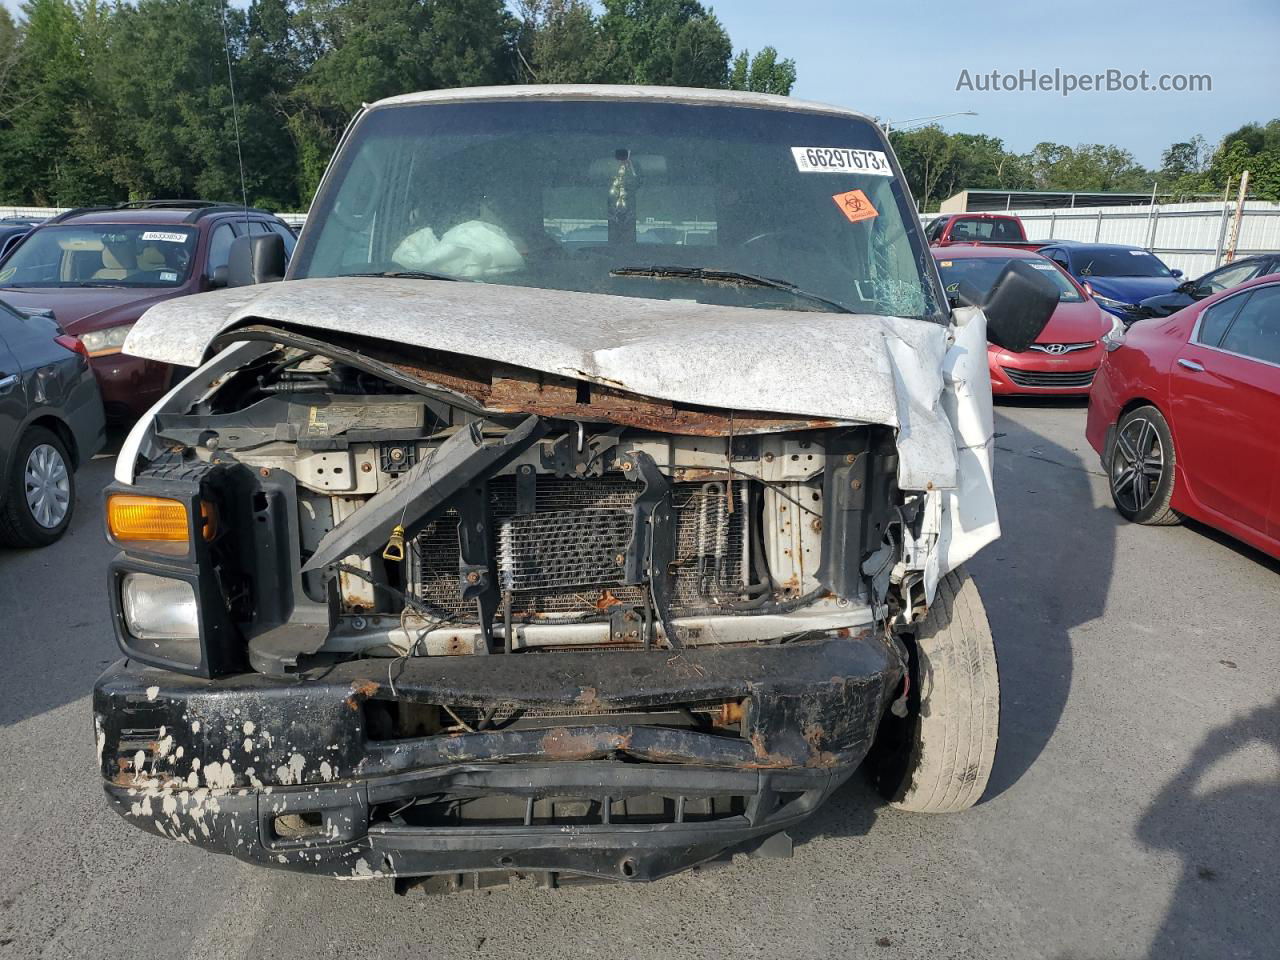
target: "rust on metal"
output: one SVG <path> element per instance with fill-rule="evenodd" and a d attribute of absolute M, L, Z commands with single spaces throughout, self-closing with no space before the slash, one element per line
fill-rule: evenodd
<path fill-rule="evenodd" d="M 699 436 L 724 436 L 826 428 L 839 425 L 841 421 L 787 414 L 744 411 L 728 411 L 671 403 L 588 380 L 551 375 L 430 350 L 414 351 L 420 359 L 412 364 L 403 360 L 403 350 L 383 356 L 377 347 L 368 343 L 362 351 L 415 380 L 455 392 L 495 413 L 522 413 L 557 418 L 604 422 L 680 435 Z"/>
<path fill-rule="evenodd" d="M 566 728 L 553 728 L 542 737 L 540 742 L 543 753 L 550 759 L 564 760 L 583 759 L 614 751 L 625 751 L 630 746 L 630 735 L 614 732 L 603 733 L 574 731 Z"/>
<path fill-rule="evenodd" d="M 346 706 L 353 711 L 358 710 L 361 702 L 374 696 L 380 690 L 380 685 L 375 681 L 366 679 L 352 681 L 350 688 L 350 693 L 345 699 Z"/>
<path fill-rule="evenodd" d="M 771 753 L 768 749 L 762 732 L 756 731 L 749 738 L 756 758 L 756 762 L 745 765 L 749 768 L 773 768 L 794 766 L 791 759 L 781 754 Z"/>

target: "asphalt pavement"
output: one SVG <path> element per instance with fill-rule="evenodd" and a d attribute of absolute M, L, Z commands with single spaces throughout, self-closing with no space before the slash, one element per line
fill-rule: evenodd
<path fill-rule="evenodd" d="M 747 860 L 650 884 L 541 890 L 523 883 L 483 893 L 398 898 L 388 882 L 314 879 L 250 866 L 141 833 L 107 810 L 95 772 L 89 693 L 95 676 L 118 655 L 108 628 L 100 488 L 110 479 L 110 460 L 98 459 L 81 472 L 76 518 L 66 539 L 43 551 L 0 551 L 0 959 L 13 958 L 493 958 L 951 958 L 1276 958 L 1280 950 L 1280 565 L 1201 526 L 1146 528 L 1124 524 L 1113 511 L 1095 457 L 1083 439 L 1083 405 L 998 407 L 998 488 L 1005 536 L 971 564 L 989 610 L 998 649 L 1004 710 L 995 772 L 985 800 L 964 814 L 930 817 L 889 810 L 856 778 L 799 832 L 791 859 Z"/>

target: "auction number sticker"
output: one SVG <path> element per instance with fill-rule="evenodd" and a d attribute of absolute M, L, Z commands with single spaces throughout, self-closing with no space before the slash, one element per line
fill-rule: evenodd
<path fill-rule="evenodd" d="M 153 231 L 143 232 L 141 239 L 144 241 L 156 241 L 182 243 L 188 239 L 188 235 L 184 233 Z"/>
<path fill-rule="evenodd" d="M 894 176 L 885 152 L 852 148 L 794 146 L 791 149 L 798 171 L 804 173 L 852 173 L 882 176 Z"/>

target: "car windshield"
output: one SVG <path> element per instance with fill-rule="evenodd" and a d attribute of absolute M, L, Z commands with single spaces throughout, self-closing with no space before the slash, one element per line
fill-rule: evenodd
<path fill-rule="evenodd" d="M 845 311 L 943 320 L 939 297 L 919 226 L 875 126 L 855 118 L 778 110 L 640 102 L 535 101 L 394 106 L 375 109 L 358 123 L 311 209 L 312 228 L 301 238 L 290 277 L 419 272 L 479 281 L 660 299 L 675 299 L 776 309 Z"/>
<path fill-rule="evenodd" d="M 0 287 L 171 287 L 180 285 L 187 276 L 194 256 L 197 233 L 193 228 L 167 225 L 111 224 L 54 225 L 38 228 L 7 258 L 0 270 Z"/>
<path fill-rule="evenodd" d="M 1117 249 L 1086 249 L 1073 252 L 1072 259 L 1078 276 L 1117 277 L 1172 277 L 1171 271 L 1155 255 L 1146 250 L 1121 248 Z"/>
<path fill-rule="evenodd" d="M 1060 302 L 1082 302 L 1083 298 L 1071 281 L 1052 263 L 1042 258 L 1018 257 L 983 257 L 971 258 L 939 259 L 938 264 L 943 284 L 949 297 L 955 294 L 961 281 L 969 281 L 985 299 L 1004 268 L 1013 260 L 1025 262 L 1040 271 L 1058 286 Z"/>

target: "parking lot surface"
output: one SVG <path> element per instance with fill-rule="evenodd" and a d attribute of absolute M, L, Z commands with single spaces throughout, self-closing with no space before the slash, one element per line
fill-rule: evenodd
<path fill-rule="evenodd" d="M 89 694 L 95 676 L 118 655 L 108 629 L 99 491 L 110 475 L 110 460 L 100 458 L 81 473 L 78 512 L 68 537 L 48 550 L 0 553 L 0 958 L 273 957 L 747 957 L 1273 958 L 1280 955 L 1280 830 L 1280 565 L 1201 527 L 1146 528 L 1123 524 L 1114 513 L 1095 456 L 1083 440 L 1083 406 L 1006 405 L 997 408 L 997 482 L 1005 536 L 971 564 L 987 605 L 1000 659 L 1004 712 L 995 772 L 985 801 L 965 814 L 928 818 L 887 809 L 857 778 L 799 832 L 791 860 L 748 860 L 647 885 L 574 887 L 546 892 L 526 884 L 452 897 L 394 897 L 390 883 L 319 880 L 253 867 L 142 834 L 108 811 L 96 778 Z"/>

